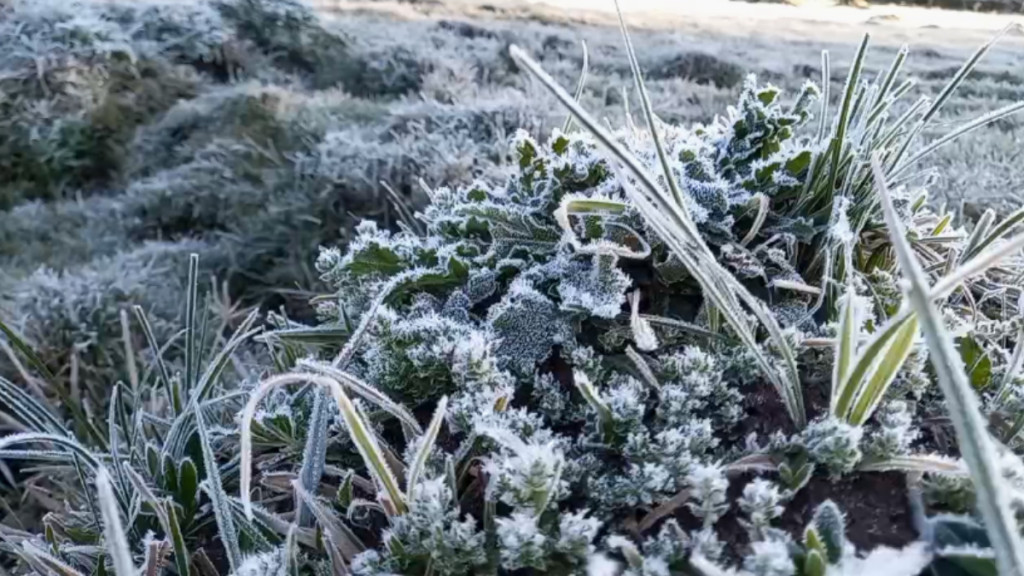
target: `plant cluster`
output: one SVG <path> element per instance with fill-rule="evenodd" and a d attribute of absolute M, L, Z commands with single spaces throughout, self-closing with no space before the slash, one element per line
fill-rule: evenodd
<path fill-rule="evenodd" d="M 905 105 L 904 50 L 875 81 L 862 74 L 868 40 L 861 44 L 839 98 L 828 97 L 829 60 L 823 58 L 823 88 L 808 83 L 792 97 L 748 77 L 735 107 L 705 125 L 681 126 L 656 119 L 628 35 L 624 35 L 643 124 L 606 130 L 578 104 L 587 69 L 573 98 L 515 46 L 510 56 L 565 103 L 572 115 L 545 140 L 516 131 L 507 172 L 445 187 L 424 187 L 430 202 L 417 212 L 398 201 L 394 228 L 369 220 L 355 227 L 347 246 L 321 248 L 314 267 L 330 291 L 315 298 L 316 325 L 279 313 L 240 312 L 225 298 L 202 298 L 198 257 L 189 257 L 181 332 L 139 307 L 114 312 L 132 299 L 117 284 L 103 290 L 110 302 L 82 302 L 43 272 L 21 301 L 113 317 L 67 323 L 65 313 L 29 319 L 28 335 L 1 322 L 5 355 L 20 383 L 0 377 L 0 396 L 13 433 L 0 439 L 8 483 L 31 492 L 41 510 L 30 526 L 0 526 L 1 547 L 19 573 L 134 575 L 140 560 L 146 574 L 461 574 L 500 573 L 805 576 L 882 572 L 895 575 L 1012 573 L 1024 565 L 1018 518 L 1024 504 L 1024 465 L 1019 459 L 1024 335 L 1020 317 L 1024 208 L 1001 220 L 990 210 L 969 230 L 929 202 L 908 171 L 950 140 L 1022 109 L 1009 105 L 924 146 L 917 140 L 990 46 L 982 47 L 936 98 Z M 262 179 L 271 149 L 222 144 L 209 120 L 264 126 L 268 143 L 307 142 L 304 126 L 322 126 L 337 100 L 292 109 L 271 89 L 246 89 L 171 112 L 138 142 L 182 160 L 172 181 L 158 161 L 133 168 L 172 186 L 208 169 L 217 153 L 252 159 L 253 171 L 215 172 L 216 184 L 137 198 L 218 206 L 223 187 L 246 186 L 256 205 L 282 192 Z M 117 383 L 100 395 L 83 397 L 77 359 L 67 376 L 29 342 L 67 331 L 66 344 L 90 340 L 89 325 L 115 326 L 93 341 L 120 339 L 116 361 L 96 360 Z M 858 488 L 886 473 L 907 493 L 905 523 L 875 539 L 854 531 L 883 517 L 848 517 L 842 502 L 873 498 Z M 338 130 L 288 158 L 314 183 L 344 179 L 345 132 Z M 270 12 L 244 26 L 257 46 L 320 45 L 321 35 L 292 32 L 303 19 Z M 167 210 L 166 230 L 224 226 L 248 243 L 271 226 L 254 207 L 252 222 L 195 223 L 219 210 Z M 277 48 L 265 52 L 285 66 L 307 71 L 319 64 Z M 803 504 L 825 489 L 836 496 Z"/>

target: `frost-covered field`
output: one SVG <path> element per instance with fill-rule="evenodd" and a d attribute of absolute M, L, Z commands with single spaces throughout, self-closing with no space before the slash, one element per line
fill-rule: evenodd
<path fill-rule="evenodd" d="M 293 0 L 116 3 L 69 0 L 15 0 L 0 7 L 0 568 L 15 574 L 175 574 L 182 576 L 293 574 L 721 574 L 772 576 L 983 574 L 1024 569 L 1024 549 L 1016 524 L 1024 507 L 1024 334 L 1021 330 L 1024 117 L 1008 109 L 1024 99 L 1024 38 L 1012 28 L 961 78 L 957 70 L 1012 17 L 893 8 L 870 9 L 639 2 L 626 11 L 655 122 L 647 116 L 613 10 L 574 0 L 559 8 L 520 2 L 320 2 L 314 11 Z M 575 122 L 532 66 L 540 66 L 571 93 L 584 67 L 589 62 Z M 989 112 L 1007 113 L 932 151 L 928 145 Z M 822 49 L 830 55 L 822 104 Z"/>

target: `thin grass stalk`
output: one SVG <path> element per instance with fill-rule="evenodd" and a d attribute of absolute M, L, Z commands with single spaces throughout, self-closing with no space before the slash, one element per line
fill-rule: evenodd
<path fill-rule="evenodd" d="M 817 141 L 820 142 L 824 140 L 828 130 L 828 114 L 831 85 L 831 78 L 830 55 L 827 50 L 823 50 L 821 54 L 821 89 L 822 93 L 821 97 L 819 124 L 817 134 Z"/>
<path fill-rule="evenodd" d="M 180 414 L 182 411 L 182 403 L 180 395 L 175 393 L 169 369 L 164 361 L 161 348 L 156 339 L 154 332 L 145 312 L 141 306 L 135 305 L 132 309 L 146 339 L 151 352 L 154 356 L 154 362 L 157 368 L 157 376 L 163 385 L 169 402 L 171 404 L 174 414 Z"/>
<path fill-rule="evenodd" d="M 184 346 L 185 372 L 183 380 L 183 391 L 186 396 L 190 394 L 196 378 L 197 364 L 196 356 L 198 352 L 196 340 L 196 318 L 198 302 L 198 277 L 199 255 L 191 254 L 189 258 L 188 281 L 187 288 L 185 318 L 185 339 Z"/>
<path fill-rule="evenodd" d="M 991 39 L 976 50 L 949 81 L 922 117 L 911 129 L 892 161 L 891 165 L 898 166 L 913 143 L 973 70 L 979 61 L 984 57 L 994 44 L 1013 28 L 1016 24 L 1008 24 Z"/>
<path fill-rule="evenodd" d="M 997 109 L 958 127 L 932 142 L 904 161 L 889 174 L 890 181 L 902 174 L 910 167 L 933 153 L 940 148 L 973 131 L 1024 110 L 1024 100 Z"/>
<path fill-rule="evenodd" d="M 448 397 L 444 395 L 438 403 L 431 421 L 421 439 L 412 463 L 409 468 L 407 475 L 406 490 L 410 495 L 417 485 L 425 469 L 429 457 L 435 445 L 447 412 Z"/>
<path fill-rule="evenodd" d="M 582 63 L 580 76 L 574 94 L 574 98 L 578 103 L 583 95 L 589 72 L 589 57 L 588 48 L 585 40 L 581 40 L 582 50 Z M 567 133 L 572 129 L 573 123 L 573 116 L 569 113 L 563 125 L 562 132 Z"/>
<path fill-rule="evenodd" d="M 629 34 L 622 13 L 619 1 L 615 0 L 616 9 L 620 25 L 620 29 L 626 49 L 635 85 L 640 101 L 642 110 L 668 187 L 677 205 L 683 206 L 682 194 L 675 176 L 670 166 L 658 131 L 649 97 Z M 684 211 L 683 213 L 689 220 L 689 214 Z"/>
<path fill-rule="evenodd" d="M 326 454 L 328 438 L 330 399 L 326 390 L 317 388 L 314 392 L 314 400 L 305 443 L 298 481 L 305 487 L 311 490 L 320 482 L 326 461 Z M 297 522 L 301 526 L 310 526 L 314 518 L 311 510 L 296 494 L 296 508 L 298 512 Z"/>
<path fill-rule="evenodd" d="M 1017 210 L 1002 221 L 983 238 L 968 250 L 964 251 L 965 256 L 961 259 L 965 260 L 976 255 L 996 241 L 1002 238 L 1024 221 L 1024 207 Z"/>
<path fill-rule="evenodd" d="M 845 139 L 849 126 L 852 105 L 870 38 L 870 34 L 865 34 L 859 46 L 848 74 L 841 104 L 840 113 L 835 129 L 832 165 L 829 180 L 828 197 L 831 198 L 838 182 L 840 171 L 840 162 L 845 146 Z"/>
<path fill-rule="evenodd" d="M 332 377 L 303 373 L 288 373 L 266 379 L 253 391 L 241 414 L 241 441 L 240 482 L 241 500 L 246 518 L 252 519 L 253 513 L 250 493 L 252 480 L 252 425 L 258 405 L 272 390 L 286 385 L 310 383 L 330 390 L 338 405 L 352 439 L 379 489 L 378 497 L 388 500 L 393 508 L 392 513 L 404 513 L 406 509 L 406 499 L 400 488 L 372 431 L 363 420 L 346 394 L 341 383 Z"/>
<path fill-rule="evenodd" d="M 946 330 L 940 313 L 932 300 L 925 275 L 905 236 L 906 232 L 895 211 L 886 182 L 886 174 L 876 157 L 873 164 L 883 215 L 890 231 L 891 239 L 905 278 L 910 281 L 909 302 L 917 313 L 927 342 L 932 353 L 932 360 L 958 439 L 961 451 L 975 485 L 978 510 L 984 520 L 996 557 L 999 572 L 1007 575 L 1024 574 L 1024 545 L 1021 541 L 999 464 L 1000 459 L 981 412 L 980 404 L 964 372 L 952 338 Z"/>

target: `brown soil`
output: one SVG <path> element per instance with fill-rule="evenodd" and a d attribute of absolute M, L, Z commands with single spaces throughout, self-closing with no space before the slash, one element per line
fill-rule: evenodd
<path fill-rule="evenodd" d="M 917 534 L 914 528 L 903 474 L 894 472 L 880 473 L 875 472 L 848 476 L 836 481 L 817 475 L 801 490 L 787 507 L 780 523 L 781 527 L 794 534 L 800 534 L 812 518 L 817 505 L 827 500 L 835 502 L 846 516 L 847 528 L 847 538 L 860 550 L 872 549 L 878 546 L 901 547 L 917 539 Z"/>

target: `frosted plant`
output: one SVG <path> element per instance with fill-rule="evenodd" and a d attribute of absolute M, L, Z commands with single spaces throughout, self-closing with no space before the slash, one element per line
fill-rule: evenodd
<path fill-rule="evenodd" d="M 260 554 L 248 556 L 231 576 L 261 576 L 269 574 L 278 574 L 285 570 L 286 563 L 284 550 L 275 550 Z"/>
<path fill-rule="evenodd" d="M 865 454 L 871 458 L 884 460 L 909 453 L 912 444 L 920 435 L 920 431 L 915 427 L 910 407 L 903 401 L 894 401 L 885 405 L 875 414 L 878 421 L 878 427 L 870 431 L 864 449 Z"/>
<path fill-rule="evenodd" d="M 751 543 L 752 553 L 744 559 L 744 569 L 756 576 L 792 576 L 796 574 L 796 568 L 790 556 L 789 547 L 785 541 L 773 540 L 765 540 Z"/>
<path fill-rule="evenodd" d="M 687 478 L 687 483 L 690 489 L 690 497 L 687 506 L 694 515 L 701 519 L 705 528 L 715 524 L 728 509 L 729 505 L 726 495 L 728 481 L 720 467 L 712 464 L 704 464 L 694 467 Z"/>
<path fill-rule="evenodd" d="M 6 530 L 0 548 L 18 572 L 40 566 L 66 573 L 92 573 L 103 557 L 87 487 L 100 461 L 113 469 L 105 506 L 125 518 L 129 553 L 151 565 L 171 543 L 174 571 L 391 574 L 578 573 L 602 565 L 616 574 L 687 575 L 718 561 L 724 573 L 818 576 L 874 568 L 886 554 L 858 558 L 846 538 L 844 512 L 832 503 L 805 502 L 828 488 L 858 498 L 862 480 L 892 466 L 924 471 L 928 513 L 968 512 L 982 499 L 949 460 L 911 452 L 926 417 L 928 450 L 955 454 L 927 355 L 907 328 L 892 388 L 872 387 L 857 420 L 828 417 L 814 387 L 834 372 L 860 365 L 841 349 L 863 351 L 868 365 L 888 356 L 872 345 L 911 319 L 902 290 L 908 268 L 892 256 L 903 239 L 925 263 L 927 296 L 956 334 L 957 351 L 982 396 L 990 433 L 1019 451 L 1018 386 L 1009 366 L 1019 343 L 1020 240 L 1012 239 L 1024 215 L 982 215 L 969 233 L 947 211 L 934 209 L 903 162 L 919 160 L 913 140 L 939 110 L 926 102 L 910 106 L 903 124 L 893 123 L 900 60 L 874 84 L 861 81 L 862 52 L 839 99 L 807 85 L 787 100 L 779 88 L 743 81 L 736 106 L 700 125 L 660 121 L 647 104 L 677 90 L 717 104 L 726 94 L 668 77 L 628 95 L 646 122 L 599 130 L 577 110 L 572 121 L 539 112 L 522 51 L 503 56 L 510 23 L 402 22 L 378 28 L 361 15 L 329 22 L 293 0 L 236 0 L 180 8 L 26 11 L 24 37 L 55 46 L 42 74 L 53 94 L 11 103 L 11 150 L 33 129 L 52 162 L 16 167 L 12 191 L 28 179 L 62 195 L 79 153 L 105 150 L 90 143 L 91 121 L 125 113 L 106 81 L 153 77 L 157 95 L 190 98 L 171 107 L 156 99 L 116 175 L 125 186 L 86 199 L 24 205 L 0 216 L 4 303 L 16 322 L 1 324 L 0 400 L 13 434 L 0 438 L 0 454 L 38 470 L 24 516 L 45 519 L 45 534 Z M 175 250 L 132 250 L 139 239 L 160 238 L 179 248 L 187 235 L 211 253 L 209 272 L 230 272 L 249 303 L 269 288 L 317 287 L 308 308 L 291 292 L 273 291 L 275 311 L 254 343 L 262 319 L 251 314 L 234 335 L 240 313 L 225 295 L 204 308 L 195 268 L 184 299 L 166 293 L 176 284 L 164 261 Z M 965 547 L 936 546 L 941 517 L 919 519 L 924 533 L 892 564 L 934 571 Z M 514 25 L 562 77 L 576 62 L 565 29 Z M 10 95 L 40 88 L 35 60 L 14 51 L 0 58 Z M 887 180 L 911 184 L 893 192 L 893 212 L 907 235 L 879 219 L 877 199 Z M 1019 461 L 999 467 L 1013 513 L 1020 513 Z M 817 510 L 809 526 L 795 532 L 783 506 L 790 497 Z M 969 559 L 986 570 L 996 556 L 969 518 L 956 518 L 981 543 Z M 886 164 L 881 184 L 867 178 L 867 161 L 878 151 Z M 615 101 L 581 81 L 578 102 Z M 391 97 L 426 90 L 445 102 Z M 781 391 L 791 423 L 775 421 Z M 143 303 L 134 322 L 115 308 Z M 56 272 L 31 272 L 52 256 Z M 81 265 L 95 250 L 111 259 Z M 453 94 L 465 82 L 492 85 Z M 594 71 L 605 79 L 621 62 Z M 187 327 L 177 335 L 183 300 Z"/>
<path fill-rule="evenodd" d="M 577 512 L 567 512 L 560 515 L 558 527 L 558 538 L 554 545 L 554 550 L 582 565 L 594 551 L 593 542 L 601 527 L 601 521 L 589 516 L 586 510 Z"/>
<path fill-rule="evenodd" d="M 501 553 L 501 563 L 504 568 L 511 570 L 530 568 L 541 570 L 545 570 L 545 547 L 549 544 L 537 525 L 537 518 L 532 514 L 517 511 L 507 518 L 495 518 L 496 532 Z"/>
<path fill-rule="evenodd" d="M 851 472 L 863 457 L 860 447 L 863 431 L 860 427 L 852 426 L 831 416 L 811 422 L 804 431 L 801 439 L 811 459 L 820 464 L 832 474 L 836 476 Z"/>
<path fill-rule="evenodd" d="M 485 469 L 491 479 L 488 485 L 488 500 L 500 501 L 517 509 L 524 509 L 536 514 L 542 514 L 550 504 L 561 499 L 567 488 L 562 477 L 565 466 L 564 457 L 554 441 L 543 444 L 525 443 L 506 430 L 482 430 L 484 434 L 493 437 L 504 449 L 487 461 Z"/>
<path fill-rule="evenodd" d="M 770 526 L 772 521 L 782 515 L 784 508 L 783 503 L 784 499 L 778 488 L 771 482 L 760 478 L 756 478 L 744 487 L 742 495 L 737 503 L 740 509 L 747 518 L 741 521 L 750 533 L 752 541 L 763 540 L 765 529 Z"/>

